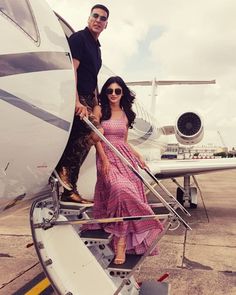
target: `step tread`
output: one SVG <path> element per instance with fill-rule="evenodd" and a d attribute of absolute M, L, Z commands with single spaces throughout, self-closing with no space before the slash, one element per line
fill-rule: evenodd
<path fill-rule="evenodd" d="M 168 209 L 165 207 L 151 207 L 153 211 L 155 214 L 155 215 L 168 214 L 170 213 Z"/>
<path fill-rule="evenodd" d="M 86 204 L 73 202 L 67 202 L 62 201 L 58 202 L 60 203 L 60 209 L 67 209 L 80 210 L 82 208 L 89 208 L 93 207 L 93 203 Z"/>
<path fill-rule="evenodd" d="M 112 234 L 108 233 L 101 229 L 96 229 L 98 230 L 87 230 L 82 232 L 80 236 L 82 239 L 97 240 L 107 240 L 111 238 L 112 236 Z"/>
<path fill-rule="evenodd" d="M 124 264 L 119 264 L 121 265 L 114 264 L 114 260 L 108 265 L 108 269 L 110 270 L 123 271 L 131 271 L 136 265 L 142 257 L 144 255 L 127 254 L 126 256 L 126 260 Z"/>
<path fill-rule="evenodd" d="M 168 295 L 170 290 L 170 285 L 166 282 L 160 282 L 152 280 L 153 281 L 146 281 L 142 283 L 140 290 L 139 295 L 157 295 L 155 294 L 162 295 Z"/>

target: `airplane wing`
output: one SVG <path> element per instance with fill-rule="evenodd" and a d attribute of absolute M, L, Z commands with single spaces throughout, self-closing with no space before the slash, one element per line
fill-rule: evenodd
<path fill-rule="evenodd" d="M 167 178 L 182 177 L 186 175 L 194 175 L 212 172 L 223 171 L 225 170 L 236 169 L 236 158 L 222 158 L 218 159 L 202 159 L 180 160 L 162 160 L 149 162 L 148 165 L 151 171 L 157 178 L 162 179 Z"/>
<path fill-rule="evenodd" d="M 200 174 L 221 171 L 236 169 L 236 158 L 225 158 L 221 159 L 208 159 L 176 160 L 161 160 L 153 162 L 147 163 L 150 169 L 152 174 L 153 174 L 151 178 L 154 179 L 158 183 L 160 182 L 157 180 L 172 178 L 177 186 L 176 193 L 176 199 L 183 205 L 189 204 L 191 208 L 197 208 L 198 198 L 197 193 L 200 188 L 195 177 L 194 176 Z M 174 178 L 183 177 L 183 184 L 181 184 Z M 191 175 L 193 178 L 195 184 L 191 183 L 190 179 Z M 149 173 L 145 174 L 142 170 L 143 177 L 147 177 Z M 168 192 L 168 195 L 173 197 L 175 197 Z"/>

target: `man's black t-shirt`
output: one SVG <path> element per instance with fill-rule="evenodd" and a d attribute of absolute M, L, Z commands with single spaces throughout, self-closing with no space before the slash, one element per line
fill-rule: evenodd
<path fill-rule="evenodd" d="M 97 76 L 102 64 L 101 56 L 100 45 L 99 41 L 94 39 L 87 26 L 85 29 L 77 32 L 71 35 L 69 39 L 69 43 L 72 55 L 73 58 L 80 61 L 79 67 L 77 71 L 77 89 L 79 95 L 88 95 L 93 93 L 97 85 Z"/>

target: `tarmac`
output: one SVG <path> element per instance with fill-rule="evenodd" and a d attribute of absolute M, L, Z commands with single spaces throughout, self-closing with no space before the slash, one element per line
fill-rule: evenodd
<path fill-rule="evenodd" d="M 160 252 L 158 256 L 149 256 L 136 274 L 137 281 L 157 279 L 166 273 L 170 274 L 166 280 L 170 285 L 170 295 L 236 295 L 236 183 L 235 179 L 236 171 L 226 171 L 196 176 L 202 193 L 198 195 L 198 209 L 189 209 L 191 217 L 184 217 L 191 227 L 191 231 L 181 226 L 176 231 L 170 231 L 161 240 L 159 244 Z M 29 203 L 23 203 L 22 205 L 13 207 L 0 214 L 0 295 L 20 294 L 54 294 L 51 288 L 45 288 L 45 292 L 41 293 L 36 288 L 30 293 L 24 292 L 24 286 L 32 282 L 32 289 L 36 278 L 42 277 L 42 269 L 40 265 L 33 246 L 29 224 Z M 174 195 L 176 187 L 170 179 L 162 182 Z"/>

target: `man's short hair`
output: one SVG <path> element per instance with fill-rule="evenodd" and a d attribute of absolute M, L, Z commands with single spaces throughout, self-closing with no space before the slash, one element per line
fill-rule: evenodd
<path fill-rule="evenodd" d="M 107 14 L 107 19 L 109 16 L 109 11 L 107 7 L 101 4 L 98 4 L 94 5 L 91 9 L 91 13 L 93 10 L 94 9 L 98 8 L 104 10 Z"/>

